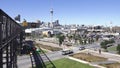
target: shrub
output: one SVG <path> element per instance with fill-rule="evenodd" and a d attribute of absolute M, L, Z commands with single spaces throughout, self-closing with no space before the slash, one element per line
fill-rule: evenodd
<path fill-rule="evenodd" d="M 105 41 L 101 42 L 100 46 L 101 44 L 101 48 L 107 49 L 108 46 L 107 45 L 112 43 L 116 43 L 115 42 L 114 40 L 108 40 L 110 41 L 107 40 L 103 40 Z"/>
<path fill-rule="evenodd" d="M 118 44 L 117 49 L 117 50 L 120 55 L 120 44 Z"/>
<path fill-rule="evenodd" d="M 101 44 L 101 48 L 107 49 L 107 44 L 109 44 L 105 41 L 101 42 L 100 46 Z"/>

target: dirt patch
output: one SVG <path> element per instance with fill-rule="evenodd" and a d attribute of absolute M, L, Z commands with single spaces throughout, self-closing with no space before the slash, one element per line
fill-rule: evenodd
<path fill-rule="evenodd" d="M 39 47 L 52 51 L 57 51 L 62 50 L 62 48 L 54 47 L 46 45 L 36 43 L 38 44 L 35 44 Z"/>
<path fill-rule="evenodd" d="M 76 53 L 78 54 L 69 55 L 75 58 L 80 59 L 85 61 L 92 62 L 105 61 L 108 59 L 106 58 L 97 56 L 91 55 L 93 54 L 81 53 Z"/>
<path fill-rule="evenodd" d="M 120 63 L 112 63 L 110 64 L 102 64 L 100 65 L 108 68 L 120 68 Z"/>

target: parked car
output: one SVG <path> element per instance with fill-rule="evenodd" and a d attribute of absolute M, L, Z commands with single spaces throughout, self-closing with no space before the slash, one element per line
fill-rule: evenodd
<path fill-rule="evenodd" d="M 65 49 L 63 50 L 62 51 L 62 55 L 72 54 L 73 52 L 74 51 L 69 49 Z"/>
<path fill-rule="evenodd" d="M 114 45 L 113 44 L 108 44 L 105 46 L 109 47 Z"/>
<path fill-rule="evenodd" d="M 84 50 L 85 48 L 86 47 L 82 46 L 78 49 L 80 50 Z"/>

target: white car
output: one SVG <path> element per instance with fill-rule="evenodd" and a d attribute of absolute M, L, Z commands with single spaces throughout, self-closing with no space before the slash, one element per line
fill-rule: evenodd
<path fill-rule="evenodd" d="M 62 49 L 62 55 L 65 55 L 73 53 L 73 50 L 68 49 L 64 49 L 63 51 Z"/>

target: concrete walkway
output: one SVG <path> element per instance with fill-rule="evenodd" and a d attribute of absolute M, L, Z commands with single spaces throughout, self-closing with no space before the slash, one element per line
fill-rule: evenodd
<path fill-rule="evenodd" d="M 116 61 L 112 61 L 106 60 L 108 61 L 103 61 L 93 62 L 90 63 L 94 64 L 107 64 L 118 63 Z"/>
<path fill-rule="evenodd" d="M 93 64 L 89 62 L 78 59 L 71 57 L 66 57 L 68 58 L 75 61 L 80 62 L 86 64 L 87 64 L 96 68 L 107 68 L 96 64 Z"/>

